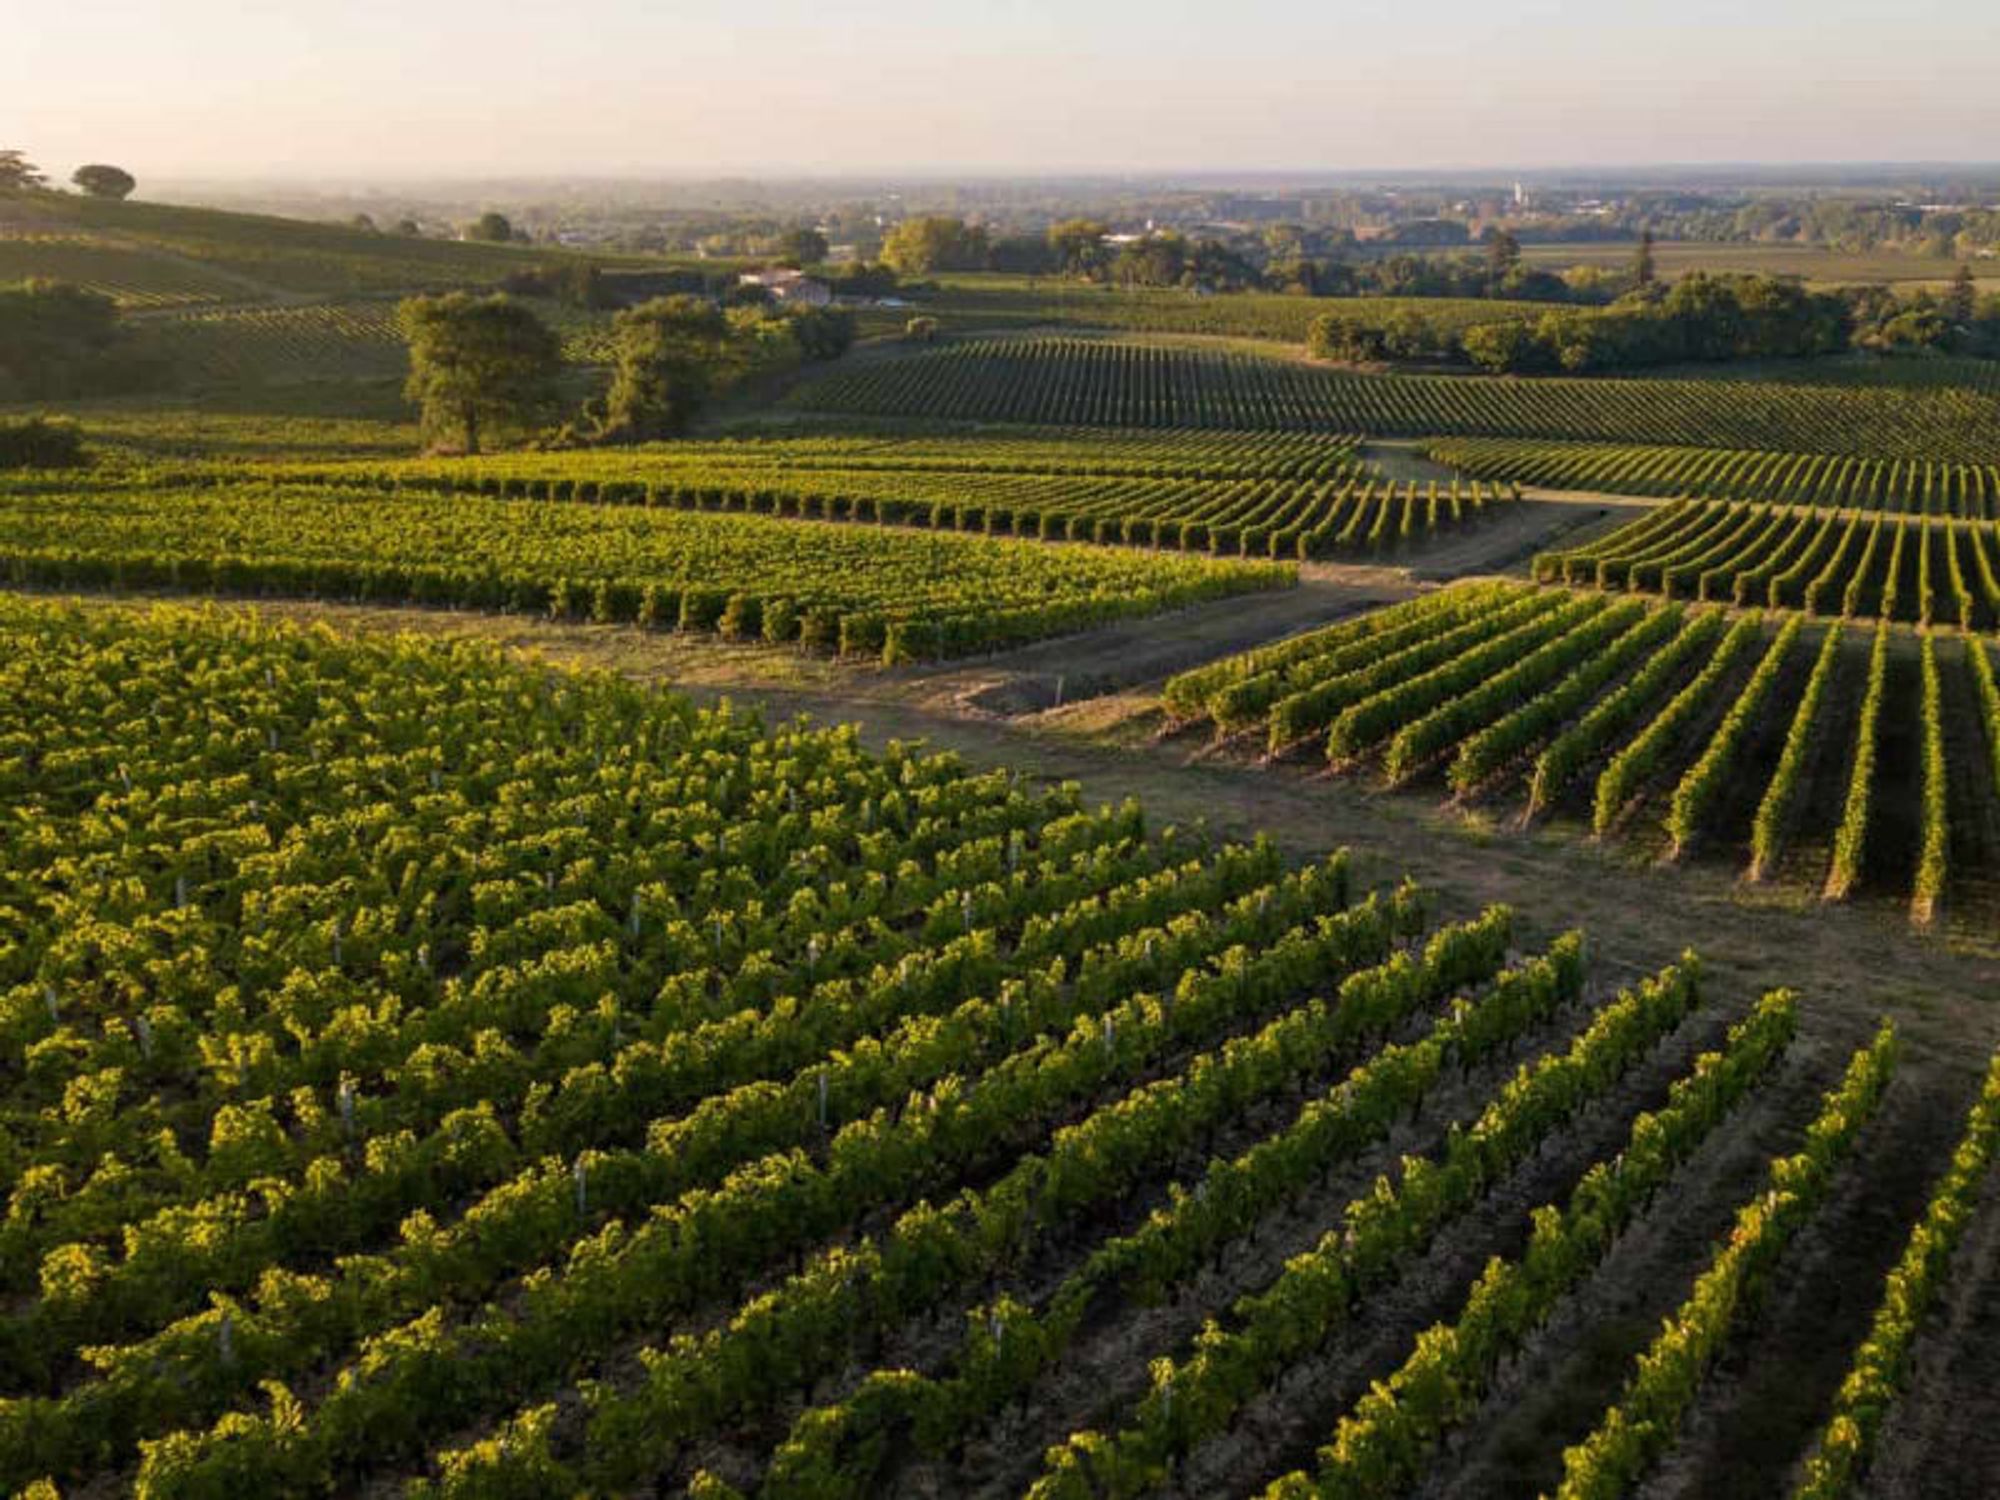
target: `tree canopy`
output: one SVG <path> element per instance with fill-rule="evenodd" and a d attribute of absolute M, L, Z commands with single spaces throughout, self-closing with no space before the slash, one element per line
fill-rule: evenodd
<path fill-rule="evenodd" d="M 45 281 L 0 285 L 0 401 L 76 395 L 107 394 L 134 387 L 147 372 L 120 344 L 117 310 L 110 298 L 71 284 Z"/>
<path fill-rule="evenodd" d="M 1104 223 L 1085 219 L 1075 219 L 1053 224 L 1047 231 L 1047 239 L 1059 272 L 1070 275 L 1089 275 L 1101 268 L 1106 259 L 1106 240 L 1109 230 Z"/>
<path fill-rule="evenodd" d="M 721 308 L 701 297 L 678 295 L 655 299 L 617 314 L 613 322 L 614 374 L 605 401 L 605 426 L 610 435 L 639 439 L 662 437 L 684 430 L 716 385 L 732 326 Z"/>
<path fill-rule="evenodd" d="M 72 183 L 89 196 L 113 200 L 122 200 L 130 195 L 137 186 L 136 179 L 128 172 L 114 165 L 104 164 L 87 164 L 76 169 L 71 178 Z"/>
<path fill-rule="evenodd" d="M 506 243 L 512 240 L 514 233 L 513 226 L 505 215 L 496 211 L 484 212 L 465 232 L 469 239 L 494 243 Z"/>
<path fill-rule="evenodd" d="M 940 270 L 982 269 L 986 261 L 988 244 L 985 228 L 967 225 L 961 220 L 941 215 L 913 218 L 896 225 L 884 242 L 881 258 L 899 273 L 920 275 Z"/>
<path fill-rule="evenodd" d="M 826 259 L 829 248 L 827 237 L 816 228 L 808 226 L 799 226 L 788 230 L 778 239 L 778 256 L 801 266 L 817 265 Z"/>
<path fill-rule="evenodd" d="M 420 407 L 424 429 L 433 442 L 451 441 L 468 454 L 479 452 L 482 435 L 497 430 L 523 432 L 546 420 L 555 409 L 562 358 L 559 338 L 525 306 L 504 294 L 481 297 L 461 292 L 442 296 L 409 298 L 398 307 L 398 322 L 409 345 L 410 371 L 405 394 Z"/>
<path fill-rule="evenodd" d="M 1466 356 L 1485 369 L 1513 373 L 1559 370 L 1577 374 L 1689 361 L 1810 357 L 1837 352 L 1848 345 L 1851 313 L 1846 303 L 1834 294 L 1813 292 L 1797 281 L 1766 276 L 1695 273 L 1682 277 L 1663 293 L 1642 288 L 1605 310 L 1556 309 L 1535 320 L 1512 320 L 1466 329 L 1460 341 Z"/>
<path fill-rule="evenodd" d="M 58 468 L 77 466 L 85 461 L 81 430 L 72 423 L 36 416 L 17 420 L 0 418 L 0 470 L 15 468 Z"/>
<path fill-rule="evenodd" d="M 704 297 L 673 294 L 619 313 L 613 322 L 614 372 L 603 406 L 602 435 L 616 439 L 650 440 L 682 433 L 710 398 L 753 372 L 786 367 L 803 359 L 832 359 L 845 351 L 855 335 L 852 316 L 838 309 L 801 309 L 777 314 L 758 307 L 721 308 Z"/>
<path fill-rule="evenodd" d="M 0 191 L 33 189 L 45 186 L 47 179 L 35 165 L 27 159 L 22 151 L 14 149 L 0 149 Z"/>

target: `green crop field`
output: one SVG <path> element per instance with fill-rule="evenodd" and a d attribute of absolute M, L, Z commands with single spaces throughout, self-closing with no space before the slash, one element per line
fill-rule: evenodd
<path fill-rule="evenodd" d="M 123 348 L 78 317 L 46 373 L 0 358 L 8 390 L 129 392 L 0 411 L 0 1486 L 23 1500 L 546 1500 L 671 1495 L 697 1500 L 1307 1500 L 1316 1497 L 1986 1500 L 2000 1481 L 2000 1344 L 1985 1336 L 2000 1250 L 2000 1023 L 2000 382 L 1969 357 L 1726 365 L 1625 379 L 1368 373 L 1279 356 L 1322 312 L 1463 326 L 1541 305 L 1122 292 L 955 272 L 860 320 L 865 333 L 934 313 L 944 337 L 799 364 L 817 322 L 759 348 L 704 314 L 660 323 L 658 359 L 611 388 L 603 318 L 529 304 L 560 333 L 564 369 L 523 336 L 520 380 L 445 381 L 418 423 L 395 304 L 569 256 L 239 215 L 0 189 L 0 275 L 70 275 L 126 309 Z M 739 215 L 705 203 L 644 225 L 625 184 L 531 211 L 731 253 L 802 239 L 800 184 Z M 867 251 L 907 211 L 885 192 L 819 223 Z M 424 443 L 478 415 L 483 452 Z"/>
<path fill-rule="evenodd" d="M 861 416 L 1148 427 L 1214 427 L 1355 432 L 1383 435 L 1485 435 L 1703 444 L 1983 463 L 2000 451 L 2000 399 L 1961 392 L 1801 387 L 1740 382 L 1612 381 L 1350 374 L 1257 357 L 1115 342 L 1041 338 L 974 341 L 830 374 L 801 387 L 789 400 L 800 410 Z"/>
<path fill-rule="evenodd" d="M 1424 449 L 1434 461 L 1470 475 L 1518 484 L 1627 495 L 1772 501 L 1990 519 L 2000 517 L 2000 465 L 1685 447 L 1637 446 L 1474 438 L 1431 442 Z"/>
<path fill-rule="evenodd" d="M 194 273 L 234 282 L 238 300 L 268 291 L 316 296 L 339 296 L 490 283 L 555 253 L 509 246 L 414 238 L 294 220 L 140 202 L 112 202 L 68 195 L 41 195 L 34 198 L 0 200 L 0 231 L 15 247 L 7 264 L 13 274 L 87 280 L 80 272 L 107 249 L 117 250 L 136 269 L 129 284 L 137 290 Z"/>
<path fill-rule="evenodd" d="M 1031 1494 L 1070 1493 L 1117 1451 L 1142 1492 L 1163 1454 L 1200 1455 L 1288 1372 L 1396 1293 L 1418 1250 L 1475 1224 L 1531 1161 L 1590 1171 L 1578 1197 L 1538 1212 L 1525 1262 L 1491 1265 L 1473 1292 L 1508 1309 L 1478 1346 L 1419 1343 L 1398 1378 L 1343 1416 L 1325 1473 L 1405 1474 L 1466 1416 L 1427 1400 L 1426 1363 L 1447 1360 L 1453 1390 L 1477 1392 L 1657 1197 L 1679 1206 L 1702 1143 L 1827 1082 L 1803 1155 L 1770 1164 L 1790 1216 L 1749 1222 L 1764 1254 L 1818 1213 L 1896 1070 L 1892 1029 L 1804 1078 L 1787 1062 L 1801 1009 L 1789 991 L 1724 1008 L 1694 955 L 1619 987 L 1595 977 L 1580 933 L 1527 943 L 1508 907 L 1433 928 L 1421 888 L 1363 892 L 1343 851 L 1289 870 L 1270 847 L 1150 833 L 1136 804 L 1090 812 L 1070 787 L 1044 791 L 902 749 L 871 756 L 844 730 L 779 730 L 600 675 L 552 674 L 475 648 L 351 640 L 218 615 L 0 602 L 0 746 L 36 740 L 34 760 L 6 759 L 8 900 L 60 907 L 90 870 L 97 938 L 86 947 L 33 929 L 0 953 L 15 1175 L 1 1237 L 11 1307 L 0 1476 L 188 1497 L 243 1483 L 277 1496 L 412 1480 L 418 1494 L 622 1492 L 667 1479 L 708 1495 L 760 1445 L 761 1494 L 868 1494 L 907 1459 L 981 1467 L 965 1446 L 1171 1293 L 1205 1295 L 1202 1267 L 1283 1227 L 1307 1184 L 1336 1185 L 1332 1224 L 1196 1342 L 1160 1329 L 1151 1380 L 1096 1404 L 1098 1426 L 1050 1447 Z M 1376 1174 L 1398 1120 L 1459 1099 L 1474 1124 Z M 895 1368 L 891 1339 L 958 1307 L 937 1374 Z M 1139 1221 L 1106 1216 L 1165 1174 L 1178 1185 Z M 1960 1162 L 1991 1154 L 1994 1106 L 1982 1103 Z M 1726 1326 L 1755 1307 L 1694 1299 L 1684 1316 Z M 1947 1213 L 1977 1181 L 1962 1171 L 1934 1195 Z M 662 1333 L 700 1307 L 715 1310 L 698 1333 Z M 1586 1107 L 1614 1123 L 1608 1135 L 1571 1128 Z"/>
<path fill-rule="evenodd" d="M 1662 241 L 1653 247 L 1659 273 L 1670 278 L 1697 271 L 1798 277 L 1818 285 L 1910 282 L 1941 285 L 1951 280 L 1959 263 L 1951 259 L 1890 251 L 1855 252 L 1815 246 L 1766 243 L 1687 242 Z M 1585 264 L 1620 271 L 1630 267 L 1639 247 L 1635 241 L 1605 243 L 1533 244 L 1522 247 L 1524 261 L 1550 268 Z M 1975 273 L 1988 283 L 2000 283 L 2000 263 L 1974 262 Z"/>
<path fill-rule="evenodd" d="M 1413 315 L 1442 330 L 1455 332 L 1482 323 L 1541 316 L 1548 304 L 1481 298 L 1320 298 L 1252 292 L 1213 294 L 1176 289 L 1125 288 L 992 273 L 939 273 L 935 290 L 915 289 L 902 295 L 906 308 L 864 310 L 863 321 L 869 332 L 894 332 L 913 316 L 934 315 L 949 333 L 1051 327 L 1208 336 L 1303 344 L 1312 321 L 1329 313 L 1379 327 L 1402 315 Z"/>
<path fill-rule="evenodd" d="M 702 630 L 900 661 L 981 651 L 1244 590 L 1283 586 L 1294 576 L 1278 565 L 1216 562 L 876 528 L 836 528 L 763 518 L 466 496 L 443 506 L 426 497 L 277 485 L 248 479 L 174 486 L 144 477 L 52 492 L 34 483 L 0 493 L 0 577 L 53 586 L 175 587 L 462 604 Z"/>
<path fill-rule="evenodd" d="M 208 272 L 200 264 L 164 258 L 146 251 L 77 234 L 10 233 L 0 222 L 0 284 L 31 279 L 45 279 L 72 283 L 109 297 L 123 310 L 150 310 L 201 305 L 240 299 L 245 290 L 237 281 Z"/>
<path fill-rule="evenodd" d="M 1481 483 L 1388 481 L 1364 469 L 1345 441 L 1296 433 L 1269 443 L 1245 434 L 1106 432 L 1067 439 L 971 437 L 724 440 L 585 454 L 567 453 L 333 467 L 271 466 L 266 479 L 405 493 L 465 494 L 793 516 L 1283 559 L 1389 553 L 1483 521 L 1519 497 L 1514 491 Z"/>
<path fill-rule="evenodd" d="M 1988 641 L 1897 636 L 1890 625 L 1812 624 L 1795 612 L 1764 616 L 1507 583 L 1460 587 L 1184 674 L 1167 684 L 1163 701 L 1179 722 L 1212 722 L 1223 735 L 1252 734 L 1275 756 L 1309 750 L 1347 771 L 1372 771 L 1399 788 L 1440 782 L 1466 804 L 1520 802 L 1529 817 L 1580 818 L 1595 833 L 1663 842 L 1671 858 L 1697 850 L 1741 859 L 1753 880 L 1790 879 L 1839 898 L 1861 890 L 1903 897 L 1926 925 L 1955 888 L 1988 903 L 1999 870 L 1978 831 L 2000 812 L 2000 703 Z"/>
<path fill-rule="evenodd" d="M 365 380 L 402 376 L 409 365 L 404 338 L 395 321 L 395 300 L 377 300 L 186 311 L 146 322 L 142 331 L 150 346 L 161 350 L 181 374 L 197 383 L 272 384 L 304 380 Z M 579 365 L 604 363 L 609 357 L 610 315 L 561 310 L 537 309 L 562 338 L 565 358 Z"/>
<path fill-rule="evenodd" d="M 1746 379 L 1810 385 L 1890 386 L 1917 389 L 1958 389 L 2000 395 L 2000 360 L 1935 354 L 1884 356 L 1862 354 L 1814 359 L 1736 361 L 1713 364 L 1690 364 L 1659 367 L 1653 375 L 1677 379 Z"/>
<path fill-rule="evenodd" d="M 1677 500 L 1587 546 L 1544 554 L 1535 560 L 1537 577 L 1599 587 L 1837 614 L 1984 629 L 2000 623 L 2000 530 L 1995 523 L 1804 507 Z"/>

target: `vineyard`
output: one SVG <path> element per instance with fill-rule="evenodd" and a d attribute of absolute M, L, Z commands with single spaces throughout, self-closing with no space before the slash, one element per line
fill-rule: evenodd
<path fill-rule="evenodd" d="M 89 266 L 109 252 L 130 258 L 131 275 L 123 284 L 147 292 L 206 267 L 213 280 L 232 285 L 231 300 L 245 300 L 252 282 L 269 293 L 337 297 L 486 284 L 559 252 L 370 232 L 340 225 L 137 201 L 117 202 L 66 194 L 47 194 L 0 204 L 0 235 L 33 248 L 13 251 L 15 274 L 63 280 L 89 280 Z"/>
<path fill-rule="evenodd" d="M 1044 436 L 1000 438 L 724 440 L 595 453 L 525 454 L 466 461 L 268 470 L 270 479 L 392 492 L 564 500 L 894 524 L 1063 541 L 1109 543 L 1257 558 L 1301 559 L 1385 553 L 1472 525 L 1519 498 L 1513 491 L 1479 482 L 1386 481 L 1364 469 L 1348 441 L 1297 434 L 1266 443 L 1252 434 L 1091 434 L 1063 441 Z"/>
<path fill-rule="evenodd" d="M 1394 787 L 1438 787 L 1462 806 L 1512 808 L 1528 818 L 1572 821 L 1670 860 L 1703 855 L 1737 861 L 1750 881 L 1789 882 L 1832 900 L 1861 894 L 1903 901 L 1920 927 L 1957 899 L 1980 921 L 1991 914 L 2000 855 L 1987 831 L 2000 810 L 2000 698 L 1991 648 L 1978 636 L 1954 639 L 1777 616 L 1509 584 L 1462 585 L 1183 674 L 1166 684 L 1164 707 L 1178 724 L 1208 723 L 1276 758 L 1310 754 L 1346 773 L 1371 772 Z"/>
<path fill-rule="evenodd" d="M 919 194 L 813 215 L 801 184 L 739 213 L 740 183 L 688 181 L 655 217 L 638 182 L 511 208 L 538 244 L 496 244 L 0 188 L 0 272 L 83 282 L 128 310 L 122 351 L 173 389 L 52 402 L 81 447 L 55 469 L 25 407 L 0 495 L 0 1494 L 31 1500 L 645 1500 L 1496 1500 L 1987 1500 L 2000 1490 L 2000 936 L 2000 390 L 1987 315 L 1853 298 L 1854 355 L 1589 378 L 1374 373 L 1286 356 L 1318 315 L 1453 331 L 1559 304 L 1143 290 L 917 264 L 1057 264 L 1078 183 L 1038 185 L 952 241 Z M 814 261 L 816 235 L 905 269 L 841 270 L 869 344 L 824 365 L 798 349 L 692 397 L 739 350 L 705 317 L 676 317 L 609 392 L 609 317 L 562 304 L 688 286 L 721 296 L 753 251 Z M 410 292 L 492 287 L 520 271 L 568 361 L 554 406 L 503 417 L 499 318 L 431 400 L 497 400 L 483 454 L 425 451 L 395 307 Z M 1211 214 L 1250 277 L 1289 243 L 1387 255 L 1418 197 L 1283 229 L 1224 190 L 1187 188 L 1162 213 Z M 1700 311 L 1589 329 L 1659 354 L 1726 353 Z M 1519 287 L 1498 233 L 1448 270 L 1337 284 Z M 1740 347 L 1830 348 L 1774 288 Z M 700 260 L 565 251 L 574 243 L 701 245 Z M 1622 286 L 1634 246 L 1531 246 L 1609 265 Z M 1933 333 L 1953 355 L 1862 358 Z M 409 180 L 410 213 L 472 215 Z M 1109 186 L 1122 226 L 1153 189 Z"/>
<path fill-rule="evenodd" d="M 471 645 L 343 637 L 225 612 L 0 601 L 0 850 L 0 1138 L 10 1172 L 0 1232 L 0 1485 L 14 1492 L 214 1496 L 895 1495 L 1394 1494 L 1443 1472 L 1458 1439 L 1507 1404 L 1507 1367 L 1585 1313 L 1601 1273 L 1631 1276 L 1669 1320 L 1640 1319 L 1623 1388 L 1582 1380 L 1589 1411 L 1547 1432 L 1531 1463 L 1576 1495 L 1614 1493 L 1672 1454 L 1719 1354 L 1758 1338 L 1789 1274 L 1867 1179 L 1902 1256 L 1833 1331 L 1848 1378 L 1757 1453 L 1831 1496 L 1872 1458 L 2000 1136 L 2000 1067 L 1991 1073 L 1942 1176 L 1885 1175 L 1921 1111 L 1888 1025 L 1858 1046 L 1794 1046 L 1805 1008 L 1789 990 L 1728 998 L 1695 956 L 1610 981 L 1577 931 L 1536 940 L 1506 905 L 1451 918 L 1416 884 L 1368 890 L 1345 851 L 1293 866 L 1265 842 L 1225 843 L 899 745 L 871 755 L 850 729 L 779 728 L 600 674 L 557 671 Z"/>
<path fill-rule="evenodd" d="M 254 384 L 296 381 L 399 378 L 407 372 L 406 350 L 393 299 L 184 312 L 149 323 L 145 332 L 180 370 L 198 380 Z M 544 315 L 562 337 L 564 358 L 576 364 L 602 363 L 609 358 L 609 316 L 566 311 Z"/>
<path fill-rule="evenodd" d="M 2000 520 L 2000 465 L 1700 448 L 1649 447 L 1463 438 L 1425 445 L 1429 458 L 1467 474 L 1516 484 L 1642 496 L 1759 501 Z"/>
<path fill-rule="evenodd" d="M 1928 351 L 1914 356 L 1861 355 L 1838 358 L 1750 361 L 1736 368 L 1736 376 L 1800 384 L 1889 385 L 1916 388 L 1958 388 L 2000 396 L 2000 359 L 1948 355 Z M 1731 364 L 1667 366 L 1674 378 L 1695 379 L 1730 378 Z"/>
<path fill-rule="evenodd" d="M 1076 338 L 980 339 L 830 374 L 798 388 L 789 403 L 802 410 L 872 416 L 1154 428 L 1224 428 L 1365 433 L 1380 436 L 1506 436 L 1788 451 L 1959 464 L 1992 464 L 2000 440 L 2000 399 L 1970 392 L 1804 386 L 1717 381 L 1535 379 L 1347 374 L 1254 355 Z"/>
<path fill-rule="evenodd" d="M 440 506 L 433 498 L 231 480 L 177 487 L 142 474 L 129 481 L 45 490 L 28 483 L 0 493 L 0 579 L 59 588 L 167 589 L 458 605 L 695 631 L 897 662 L 977 653 L 1250 590 L 1286 586 L 1296 573 L 1273 563 L 1222 562 L 873 527 L 829 527 L 789 520 L 468 496 Z"/>
<path fill-rule="evenodd" d="M 202 305 L 241 297 L 242 290 L 235 282 L 204 272 L 200 266 L 163 259 L 145 252 L 72 234 L 9 233 L 0 227 L 0 284 L 33 279 L 63 280 L 108 297 L 124 310 L 150 310 Z"/>
<path fill-rule="evenodd" d="M 1993 522 L 1776 505 L 1676 500 L 1584 547 L 1544 554 L 1534 561 L 1535 576 L 1543 581 L 1835 615 L 1984 629 L 2000 623 L 2000 535 Z"/>

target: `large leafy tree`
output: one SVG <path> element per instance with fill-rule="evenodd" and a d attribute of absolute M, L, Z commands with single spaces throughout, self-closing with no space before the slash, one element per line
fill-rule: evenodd
<path fill-rule="evenodd" d="M 663 436 L 682 430 L 718 384 L 731 336 L 731 325 L 720 308 L 702 298 L 683 295 L 658 298 L 618 314 L 613 323 L 614 375 L 605 403 L 606 429 L 620 436 L 643 438 Z"/>
<path fill-rule="evenodd" d="M 817 265 L 825 260 L 829 249 L 827 237 L 815 227 L 799 226 L 788 230 L 780 236 L 777 249 L 780 257 L 802 266 Z"/>
<path fill-rule="evenodd" d="M 1107 226 L 1100 222 L 1084 219 L 1073 219 L 1054 224 L 1047 230 L 1047 242 L 1060 270 L 1065 274 L 1084 276 L 1092 275 L 1102 268 L 1107 258 L 1106 244 Z"/>
<path fill-rule="evenodd" d="M 939 270 L 979 269 L 985 265 L 988 247 L 987 231 L 981 226 L 967 226 L 962 220 L 941 216 L 912 218 L 897 225 L 884 242 L 881 258 L 901 274 L 920 275 Z"/>
<path fill-rule="evenodd" d="M 72 183 L 89 196 L 122 201 L 136 189 L 136 179 L 124 169 L 108 164 L 87 164 L 76 169 L 71 178 Z"/>
<path fill-rule="evenodd" d="M 15 149 L 0 149 L 0 191 L 33 189 L 45 186 L 47 179 L 35 165 L 27 159 L 23 152 Z"/>
<path fill-rule="evenodd" d="M 107 393 L 130 380 L 138 371 L 121 366 L 116 357 L 117 311 L 109 298 L 70 284 L 40 281 L 0 287 L 0 401 L 63 395 Z"/>
<path fill-rule="evenodd" d="M 758 307 L 723 309 L 701 296 L 678 295 L 659 298 L 618 314 L 613 323 L 613 377 L 598 418 L 602 436 L 619 440 L 667 437 L 684 430 L 710 398 L 750 375 L 790 367 L 802 360 L 836 359 L 852 342 L 855 327 L 851 315 L 840 309 L 803 309 L 777 313 Z"/>
<path fill-rule="evenodd" d="M 405 394 L 420 407 L 425 431 L 435 443 L 455 438 L 464 453 L 478 453 L 483 432 L 529 430 L 554 411 L 562 360 L 559 338 L 529 309 L 506 295 L 479 297 L 464 292 L 405 300 L 398 309 L 398 322 L 409 345 L 410 371 Z"/>

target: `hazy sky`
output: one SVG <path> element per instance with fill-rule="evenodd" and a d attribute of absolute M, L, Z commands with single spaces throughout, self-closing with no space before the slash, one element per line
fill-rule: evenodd
<path fill-rule="evenodd" d="M 0 61 L 0 145 L 17 146 L 62 175 L 81 160 L 112 160 L 146 176 L 316 174 L 385 180 L 394 176 L 1042 169 L 1401 168 L 1735 161 L 1990 160 L 2000 156 L 2000 4 L 1992 0 L 1670 0 L 991 0 L 977 5 L 945 0 L 606 0 L 570 5 L 451 0 L 11 0 Z"/>

